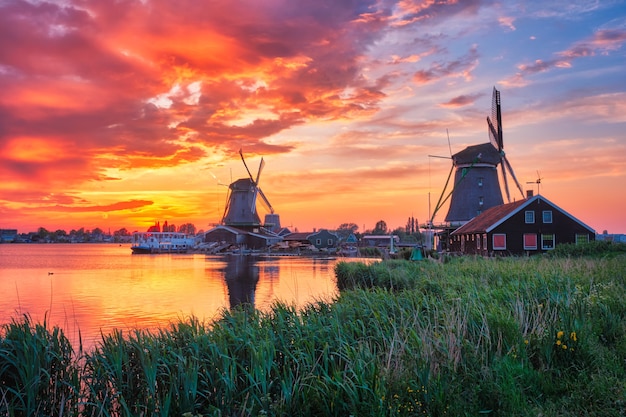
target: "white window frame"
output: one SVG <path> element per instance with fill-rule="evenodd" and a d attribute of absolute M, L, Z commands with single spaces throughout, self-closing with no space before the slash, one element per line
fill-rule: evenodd
<path fill-rule="evenodd" d="M 524 234 L 523 235 L 523 244 L 524 250 L 537 250 L 538 245 L 537 244 L 537 234 L 533 233 L 526 233 Z M 527 245 L 526 242 L 526 237 L 528 236 L 533 236 L 535 239 L 535 244 L 533 245 Z"/>
<path fill-rule="evenodd" d="M 492 244 L 493 250 L 506 250 L 506 234 L 502 233 L 494 233 L 492 236 Z M 504 245 L 502 246 L 496 246 L 496 237 L 503 237 L 504 239 Z"/>
<path fill-rule="evenodd" d="M 322 239 L 318 238 L 316 240 L 316 244 L 317 246 L 321 246 L 322 241 L 320 240 Z"/>
<path fill-rule="evenodd" d="M 542 250 L 553 250 L 556 245 L 556 238 L 555 234 L 551 233 L 547 233 L 545 234 L 541 234 L 541 246 Z M 543 237 L 552 237 L 552 246 L 549 246 L 545 245 L 544 241 L 547 240 Z"/>
<path fill-rule="evenodd" d="M 575 236 L 575 244 L 582 244 L 587 243 L 590 241 L 589 236 L 589 234 L 578 234 L 578 232 Z"/>
<path fill-rule="evenodd" d="M 551 210 L 547 210 L 542 212 L 542 219 L 543 223 L 548 224 L 553 222 L 553 215 Z"/>
<path fill-rule="evenodd" d="M 333 244 L 333 239 L 328 239 L 327 242 L 328 246 L 332 246 Z"/>
<path fill-rule="evenodd" d="M 529 211 L 525 211 L 525 223 L 528 224 L 534 224 L 535 222 L 535 212 L 532 210 L 527 210 Z"/>

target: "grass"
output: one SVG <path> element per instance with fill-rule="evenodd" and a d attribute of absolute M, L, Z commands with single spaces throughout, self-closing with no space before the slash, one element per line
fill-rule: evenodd
<path fill-rule="evenodd" d="M 137 331 L 104 335 L 93 351 L 73 353 L 60 329 L 32 323 L 27 315 L 4 326 L 0 335 L 0 415 L 179 416 L 349 416 L 481 415 L 504 416 L 618 416 L 626 414 L 626 302 L 622 299 L 626 289 L 626 253 L 591 250 L 590 254 L 497 259 L 455 258 L 440 262 L 385 261 L 367 266 L 355 263 L 340 263 L 335 267 L 340 295 L 333 303 L 316 302 L 297 312 L 293 306 L 276 304 L 268 314 L 248 309 L 226 311 L 215 323 L 203 323 L 192 317 L 157 332 Z"/>

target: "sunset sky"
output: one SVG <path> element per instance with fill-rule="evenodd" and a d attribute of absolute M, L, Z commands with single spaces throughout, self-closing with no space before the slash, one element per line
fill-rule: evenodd
<path fill-rule="evenodd" d="M 626 233 L 626 2 L 610 0 L 519 1 L 371 0 L 68 0 L 40 1 L 0 0 L 0 228 L 17 228 L 19 232 L 65 229 L 144 230 L 154 222 L 189 223 L 206 230 L 223 216 L 227 184 L 247 175 L 238 153 L 242 149 L 249 167 L 255 172 L 262 156 L 266 164 L 259 184 L 286 226 L 304 231 L 356 222 L 361 232 L 383 219 L 390 228 L 403 227 L 410 216 L 427 221 L 445 183 L 452 161 L 427 155 L 449 156 L 467 146 L 489 142 L 486 119 L 490 112 L 493 86 L 502 92 L 504 148 L 521 184 L 537 192 L 537 173 L 542 177 L 540 194 L 599 232 Z M 448 208 L 441 209 L 434 222 L 443 221 Z"/>

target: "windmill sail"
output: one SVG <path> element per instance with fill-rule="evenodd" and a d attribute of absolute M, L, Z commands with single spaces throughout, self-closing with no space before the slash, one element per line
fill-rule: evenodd
<path fill-rule="evenodd" d="M 507 159 L 504 151 L 502 123 L 501 102 L 500 92 L 494 87 L 492 97 L 491 117 L 487 117 L 488 130 L 490 141 L 500 154 L 500 162 L 502 175 L 507 201 L 511 203 L 511 198 L 508 183 L 507 174 L 507 170 L 519 190 L 524 199 L 524 192 L 514 173 L 511 165 Z M 496 124 L 494 126 L 494 120 Z"/>

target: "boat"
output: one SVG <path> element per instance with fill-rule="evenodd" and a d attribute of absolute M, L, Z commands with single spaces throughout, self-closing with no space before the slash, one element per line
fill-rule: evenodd
<path fill-rule="evenodd" d="M 195 239 L 192 235 L 176 232 L 164 232 L 151 231 L 147 232 L 133 232 L 131 248 L 133 254 L 145 254 L 168 253 L 185 253 L 194 247 Z"/>

